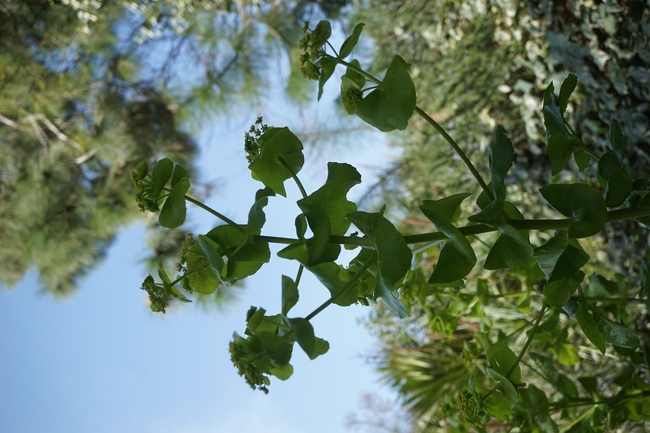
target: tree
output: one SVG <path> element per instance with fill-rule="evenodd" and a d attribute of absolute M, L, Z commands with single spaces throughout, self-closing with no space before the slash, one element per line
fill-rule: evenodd
<path fill-rule="evenodd" d="M 0 282 L 9 287 L 17 283 L 31 267 L 39 271 L 44 289 L 60 297 L 75 291 L 77 279 L 99 262 L 120 228 L 138 218 L 137 208 L 132 205 L 129 171 L 139 163 L 168 156 L 187 167 L 191 174 L 197 145 L 186 131 L 191 117 L 198 125 L 207 112 L 225 113 L 234 103 L 253 104 L 269 84 L 265 78 L 273 62 L 271 53 L 280 58 L 296 46 L 300 15 L 312 13 L 307 0 L 296 5 L 264 2 L 197 2 L 99 1 L 59 2 L 35 0 L 4 2 L 0 7 L 0 230 L 4 242 L 0 248 Z M 152 258 L 166 260 L 179 254 L 178 242 L 168 243 L 160 233 L 153 233 Z M 183 65 L 190 61 L 197 65 L 195 78 L 176 70 L 179 59 Z M 300 87 L 291 87 L 294 95 L 301 95 Z"/>

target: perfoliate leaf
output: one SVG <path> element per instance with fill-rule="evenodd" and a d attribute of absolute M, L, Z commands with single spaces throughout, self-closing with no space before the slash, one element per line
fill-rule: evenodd
<path fill-rule="evenodd" d="M 489 347 L 486 352 L 486 355 L 488 359 L 488 365 L 498 373 L 503 376 L 506 376 L 509 371 L 515 363 L 517 359 L 517 357 L 514 352 L 510 349 L 505 341 L 501 341 Z M 521 384 L 521 374 L 520 367 L 517 365 L 509 377 L 510 380 L 517 384 Z"/>
<path fill-rule="evenodd" d="M 365 235 L 373 239 L 377 253 L 377 271 L 375 297 L 381 297 L 388 306 L 401 317 L 406 317 L 407 313 L 405 306 L 393 292 L 401 282 L 410 268 L 412 253 L 402 236 L 388 220 L 379 213 L 353 212 L 347 216 Z"/>
<path fill-rule="evenodd" d="M 489 146 L 488 151 L 492 190 L 494 197 L 491 203 L 484 208 L 478 214 L 470 216 L 469 220 L 479 222 L 488 222 L 494 220 L 502 211 L 506 196 L 505 177 L 514 160 L 514 148 L 506 133 L 505 129 L 500 126 L 497 126 Z"/>
<path fill-rule="evenodd" d="M 578 167 L 580 172 L 584 172 L 584 171 L 588 166 L 590 161 L 590 157 L 584 149 L 580 148 L 574 151 L 574 158 Z"/>
<path fill-rule="evenodd" d="M 487 398 L 483 400 L 483 407 L 488 413 L 496 418 L 501 421 L 507 420 L 512 414 L 512 408 L 509 400 L 504 394 L 497 390 L 491 393 Z"/>
<path fill-rule="evenodd" d="M 561 87 L 558 101 L 560 112 L 563 113 L 567 110 L 566 109 L 570 95 L 573 93 L 578 82 L 576 74 L 569 74 L 562 84 Z"/>
<path fill-rule="evenodd" d="M 410 65 L 400 57 L 396 55 L 392 61 L 381 84 L 358 103 L 356 113 L 358 117 L 382 131 L 387 132 L 395 129 L 404 130 L 415 108 L 416 102 L 416 94 L 414 85 L 408 72 Z"/>
<path fill-rule="evenodd" d="M 296 318 L 292 319 L 288 319 L 295 336 L 296 340 L 307 355 L 311 358 L 313 354 L 315 342 L 315 337 L 313 327 L 309 321 L 303 318 Z"/>
<path fill-rule="evenodd" d="M 607 183 L 605 194 L 605 199 L 607 207 L 616 207 L 622 205 L 633 189 L 633 182 L 627 175 L 622 167 L 618 167 L 611 173 Z"/>
<path fill-rule="evenodd" d="M 259 343 L 264 352 L 268 355 L 272 363 L 273 367 L 281 367 L 289 363 L 292 354 L 293 344 L 283 337 L 271 332 L 265 331 L 260 331 L 258 326 L 258 329 L 255 333 L 255 337 L 259 338 Z"/>
<path fill-rule="evenodd" d="M 323 89 L 325 84 L 329 79 L 332 75 L 337 65 L 337 60 L 326 57 L 320 59 L 319 63 L 321 67 L 321 71 L 319 79 L 318 100 L 322 97 Z"/>
<path fill-rule="evenodd" d="M 610 124 L 610 127 L 608 133 L 608 139 L 613 149 L 617 155 L 619 159 L 622 159 L 622 155 L 624 144 L 624 136 L 621 127 L 619 123 L 616 119 L 613 119 Z"/>
<path fill-rule="evenodd" d="M 547 152 L 551 161 L 553 162 L 552 171 L 553 176 L 562 171 L 570 159 L 572 153 L 578 149 L 577 144 L 572 137 L 557 133 L 550 136 L 548 140 Z"/>
<path fill-rule="evenodd" d="M 171 184 L 172 188 L 178 184 L 181 180 L 187 178 L 189 179 L 189 175 L 187 171 L 181 166 L 177 164 L 176 164 L 174 168 L 174 171 L 172 177 Z"/>
<path fill-rule="evenodd" d="M 355 27 L 351 35 L 345 40 L 340 49 L 338 58 L 345 59 L 352 51 L 357 44 L 361 33 L 363 29 L 364 23 L 358 23 Z"/>
<path fill-rule="evenodd" d="M 294 370 L 291 364 L 287 363 L 287 364 L 277 367 L 273 367 L 269 369 L 269 373 L 281 380 L 286 380 L 290 378 Z"/>
<path fill-rule="evenodd" d="M 541 188 L 540 192 L 547 201 L 555 210 L 568 217 L 577 219 L 569 228 L 568 233 L 569 237 L 576 238 L 589 237 L 599 232 L 603 227 L 607 220 L 607 207 L 604 199 L 598 191 L 587 184 L 577 183 L 573 184 L 557 184 L 547 185 Z"/>
<path fill-rule="evenodd" d="M 563 307 L 569 300 L 571 296 L 578 288 L 585 275 L 583 271 L 577 271 L 572 275 L 559 278 L 548 282 L 544 287 L 544 294 L 549 305 L 557 307 Z"/>
<path fill-rule="evenodd" d="M 560 231 L 555 233 L 554 237 L 550 239 L 543 245 L 534 250 L 533 254 L 542 272 L 548 277 L 550 277 L 557 261 L 568 245 L 567 233 L 564 231 Z"/>
<path fill-rule="evenodd" d="M 270 188 L 276 193 L 286 197 L 284 182 L 300 171 L 304 163 L 303 146 L 301 142 L 286 126 L 282 128 L 269 128 L 262 136 L 259 140 L 262 145 L 259 156 L 248 166 L 252 174 L 266 186 Z"/>
<path fill-rule="evenodd" d="M 504 393 L 509 403 L 511 408 L 512 408 L 517 404 L 518 400 L 518 394 L 514 386 L 511 381 L 492 368 L 487 367 L 487 371 L 489 376 L 493 379 L 499 381 L 504 390 Z"/>
<path fill-rule="evenodd" d="M 446 198 L 447 199 L 426 201 L 419 208 L 431 222 L 436 226 L 437 229 L 450 239 L 445 242 L 436 265 L 429 281 L 430 284 L 440 284 L 447 285 L 455 283 L 466 276 L 472 269 L 476 263 L 477 259 L 471 246 L 465 237 L 457 228 L 452 225 L 446 217 L 455 212 L 455 209 L 466 196 L 462 194 Z M 444 215 L 439 212 L 438 210 L 444 211 Z"/>
<path fill-rule="evenodd" d="M 576 318 L 582 330 L 587 338 L 600 350 L 603 355 L 606 351 L 606 343 L 601 331 L 599 329 L 596 322 L 589 311 L 587 304 L 583 297 L 581 296 L 576 314 Z"/>
<path fill-rule="evenodd" d="M 293 306 L 297 303 L 299 298 L 299 294 L 297 286 L 295 282 L 289 277 L 282 275 L 282 314 L 286 315 Z"/>
<path fill-rule="evenodd" d="M 602 186 L 605 186 L 607 181 L 610 177 L 613 172 L 619 168 L 623 168 L 623 166 L 615 151 L 611 150 L 604 153 L 598 163 L 598 172 L 599 182 L 601 182 Z"/>
<path fill-rule="evenodd" d="M 312 33 L 311 45 L 314 47 L 321 47 L 327 42 L 331 35 L 331 25 L 329 21 L 325 20 L 321 20 L 314 29 Z"/>
<path fill-rule="evenodd" d="M 159 222 L 161 226 L 172 229 L 182 225 L 186 217 L 186 210 L 185 195 L 191 186 L 188 178 L 184 178 L 173 187 L 162 208 L 159 217 Z"/>
<path fill-rule="evenodd" d="M 634 348 L 640 345 L 640 340 L 636 333 L 626 326 L 613 322 L 601 317 L 598 323 L 598 328 L 602 334 L 605 341 L 619 347 Z"/>
<path fill-rule="evenodd" d="M 547 88 L 544 95 L 543 113 L 544 117 L 544 122 L 547 132 L 547 137 L 550 137 L 555 134 L 560 134 L 565 136 L 569 136 L 569 133 L 564 123 L 564 119 L 561 111 L 558 105 L 556 96 L 554 93 L 554 87 L 552 82 Z"/>
<path fill-rule="evenodd" d="M 203 251 L 210 265 L 219 279 L 221 279 L 221 274 L 224 266 L 224 262 L 218 244 L 211 239 L 204 235 L 199 235 L 198 241 L 199 245 Z"/>
<path fill-rule="evenodd" d="M 173 167 L 173 163 L 169 158 L 165 158 L 158 161 L 154 166 L 151 173 L 152 181 L 152 188 L 150 194 L 151 198 L 154 199 L 160 195 L 164 187 L 167 183 L 172 175 Z"/>

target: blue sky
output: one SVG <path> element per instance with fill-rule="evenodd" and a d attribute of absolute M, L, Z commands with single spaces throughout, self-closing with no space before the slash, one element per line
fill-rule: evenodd
<path fill-rule="evenodd" d="M 171 310 L 165 315 L 150 313 L 145 303 L 145 293 L 138 289 L 147 272 L 139 261 L 146 251 L 141 223 L 126 228 L 119 236 L 102 265 L 80 281 L 80 292 L 61 303 L 39 292 L 36 274 L 29 274 L 13 291 L 0 291 L 0 343 L 3 367 L 0 371 L 0 431 L 10 433 L 35 432 L 59 433 L 90 432 L 210 432 L 319 433 L 344 431 L 343 424 L 347 414 L 358 410 L 361 394 L 372 391 L 394 400 L 394 395 L 378 383 L 378 376 L 363 359 L 374 347 L 371 338 L 356 321 L 367 312 L 362 306 L 331 307 L 312 320 L 317 335 L 329 341 L 332 349 L 325 355 L 311 362 L 297 346 L 293 356 L 294 376 L 284 383 L 274 379 L 268 395 L 250 389 L 232 366 L 227 348 L 233 332 L 243 333 L 247 309 L 252 305 L 263 307 L 273 314 L 280 311 L 280 275 L 295 276 L 297 265 L 274 257 L 259 273 L 247 280 L 237 302 L 218 312 L 206 312 L 192 304 Z M 335 78 L 321 104 L 302 111 L 275 95 L 261 113 L 237 109 L 228 120 L 216 121 L 198 137 L 201 146 L 200 167 L 202 180 L 217 181 L 217 189 L 206 203 L 237 221 L 244 221 L 260 183 L 251 179 L 243 151 L 243 133 L 260 113 L 268 124 L 304 131 L 310 120 L 331 117 L 332 101 L 338 87 Z M 392 158 L 382 135 L 365 133 L 346 145 L 306 149 L 306 164 L 300 176 L 309 193 L 326 181 L 326 161 L 351 162 L 361 171 L 364 182 L 349 193 L 352 199 L 360 197 L 372 178 Z M 288 183 L 288 198 L 272 198 L 266 210 L 267 217 L 264 234 L 293 237 L 298 189 Z M 300 286 L 301 299 L 291 314 L 304 316 L 328 298 L 328 291 L 313 278 L 305 277 Z M 190 209 L 188 226 L 197 234 L 206 232 L 219 222 L 203 211 Z"/>

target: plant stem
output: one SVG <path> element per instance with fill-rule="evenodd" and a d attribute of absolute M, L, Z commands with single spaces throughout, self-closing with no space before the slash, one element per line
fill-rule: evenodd
<path fill-rule="evenodd" d="M 331 59 L 336 60 L 339 64 L 343 65 L 356 72 L 378 85 L 382 85 L 383 83 L 382 81 L 372 75 L 357 67 L 341 59 L 328 55 L 325 56 Z"/>
<path fill-rule="evenodd" d="M 186 195 L 185 196 L 185 200 L 207 211 L 236 229 L 241 232 L 246 233 L 244 228 L 220 213 L 199 201 L 192 198 Z"/>
<path fill-rule="evenodd" d="M 483 179 L 473 164 L 465 153 L 460 147 L 442 127 L 420 108 L 416 106 L 414 111 L 441 134 L 463 161 L 479 184 L 490 200 L 494 199 L 492 192 Z"/>
<path fill-rule="evenodd" d="M 283 166 L 288 170 L 299 189 L 303 198 L 306 198 L 307 196 L 306 190 L 293 170 L 286 161 L 283 157 L 282 155 L 278 155 L 278 159 Z"/>
<path fill-rule="evenodd" d="M 588 155 L 594 158 L 597 162 L 600 161 L 600 157 L 594 152 L 587 147 L 577 135 L 573 129 L 567 121 L 565 119 L 565 123 L 564 121 L 565 126 L 568 130 L 573 139 L 577 142 L 581 149 L 585 151 Z"/>
<path fill-rule="evenodd" d="M 299 285 L 304 268 L 305 267 L 301 264 L 298 271 L 295 279 L 295 283 L 296 287 Z"/>
<path fill-rule="evenodd" d="M 355 285 L 357 281 L 372 263 L 376 258 L 378 252 L 374 251 L 368 259 L 359 270 L 347 283 L 343 289 L 342 289 L 335 295 L 321 305 L 306 317 L 306 321 L 311 319 L 342 296 Z"/>
<path fill-rule="evenodd" d="M 523 357 L 531 343 L 534 337 L 545 311 L 547 307 L 547 302 L 545 301 L 541 309 L 538 317 L 534 325 L 530 335 L 515 362 L 505 376 L 507 379 L 513 373 Z"/>

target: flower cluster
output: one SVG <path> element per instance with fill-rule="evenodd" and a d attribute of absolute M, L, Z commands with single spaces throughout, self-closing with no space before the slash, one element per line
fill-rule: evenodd
<path fill-rule="evenodd" d="M 331 35 L 331 27 L 329 22 L 321 20 L 313 31 L 310 31 L 308 22 L 305 22 L 302 30 L 306 34 L 301 40 L 299 45 L 303 52 L 300 57 L 301 69 L 301 73 L 305 78 L 313 80 L 319 80 L 321 73 L 321 69 L 318 61 L 325 53 L 323 47 Z"/>
<path fill-rule="evenodd" d="M 356 88 L 351 87 L 346 90 L 342 95 L 342 101 L 345 107 L 356 107 L 359 102 L 363 99 L 363 92 Z"/>
<path fill-rule="evenodd" d="M 146 291 L 149 297 L 150 303 L 150 307 L 153 312 L 160 312 L 165 313 L 167 305 L 167 299 L 166 299 L 164 287 L 161 286 L 155 283 L 154 278 L 149 274 L 145 279 L 141 287 L 142 290 Z"/>
<path fill-rule="evenodd" d="M 232 342 L 230 342 L 229 349 L 231 355 L 231 359 L 233 363 L 238 370 L 238 374 L 243 377 L 253 390 L 258 388 L 268 395 L 268 390 L 267 386 L 271 384 L 268 376 L 258 368 L 258 363 L 263 355 L 263 353 L 256 353 L 251 350 L 251 345 L 249 340 L 243 338 L 234 332 Z"/>
<path fill-rule="evenodd" d="M 142 212 L 147 211 L 154 212 L 158 212 L 160 209 L 157 201 L 148 196 L 151 189 L 151 180 L 147 178 L 147 174 L 148 168 L 146 163 L 142 163 L 137 166 L 136 170 L 131 170 L 131 179 L 136 190 L 135 197 L 139 208 Z"/>
<path fill-rule="evenodd" d="M 259 141 L 260 137 L 267 131 L 269 125 L 263 124 L 263 117 L 258 117 L 255 124 L 251 125 L 249 131 L 245 133 L 244 148 L 246 153 L 246 157 L 249 163 L 253 162 L 259 154 L 261 149 L 261 145 Z"/>
<path fill-rule="evenodd" d="M 184 272 L 185 276 L 180 281 L 181 286 L 189 293 L 194 293 L 195 290 L 191 287 L 190 278 L 194 278 L 195 282 L 198 278 L 198 274 L 194 273 L 187 276 L 188 270 L 192 268 L 197 259 L 197 255 L 189 249 L 195 244 L 195 239 L 193 233 L 187 233 L 186 239 L 182 245 L 181 250 L 179 263 L 177 265 L 178 272 Z"/>
<path fill-rule="evenodd" d="M 467 423 L 475 427 L 483 427 L 479 419 L 485 414 L 484 410 L 480 409 L 473 396 L 471 391 L 465 388 L 458 394 L 457 399 L 461 414 Z"/>

